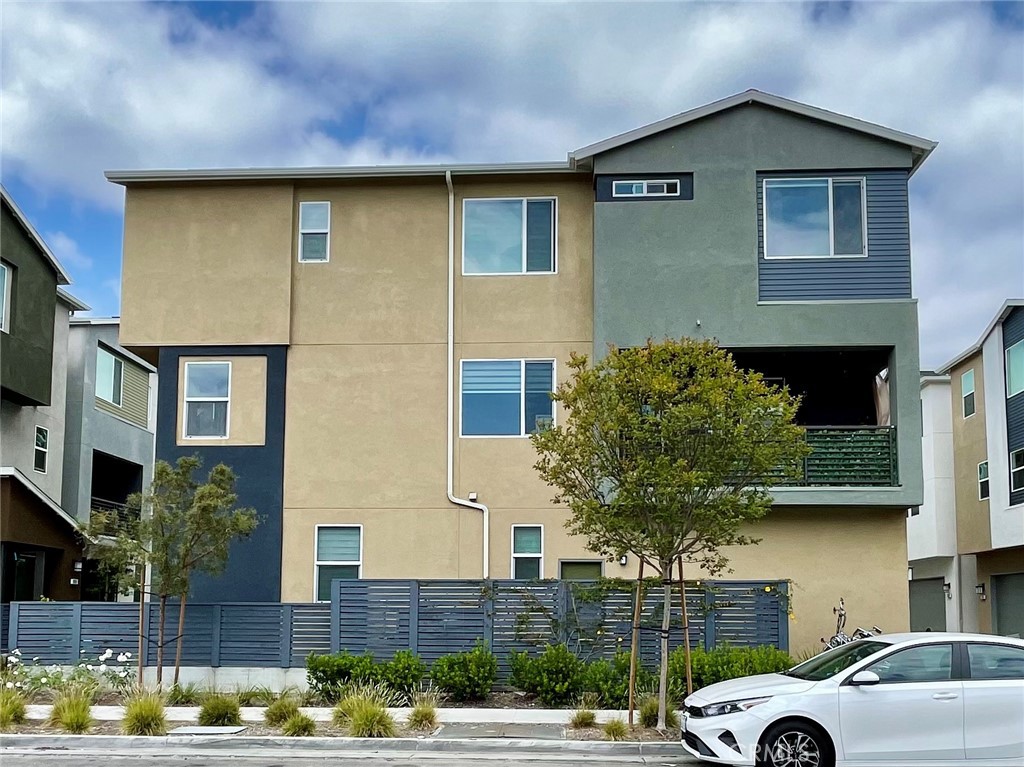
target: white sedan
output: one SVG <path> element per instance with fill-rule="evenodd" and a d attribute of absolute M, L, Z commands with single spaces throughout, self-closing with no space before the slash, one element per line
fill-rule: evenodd
<path fill-rule="evenodd" d="M 712 763 L 766 767 L 904 767 L 1024 766 L 1024 640 L 987 635 L 943 633 L 908 633 L 876 636 L 826 651 L 786 672 L 740 678 L 704 687 L 685 699 L 682 721 L 684 748 L 694 756 Z"/>

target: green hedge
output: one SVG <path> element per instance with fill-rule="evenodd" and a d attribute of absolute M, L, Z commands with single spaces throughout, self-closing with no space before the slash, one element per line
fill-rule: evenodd
<path fill-rule="evenodd" d="M 723 646 L 707 651 L 697 647 L 691 651 L 691 666 L 694 690 L 719 682 L 750 675 L 781 672 L 787 670 L 796 664 L 795 660 L 786 652 L 771 646 L 765 646 L 753 648 L 743 648 Z M 678 648 L 669 655 L 669 672 L 670 686 L 674 689 L 685 690 L 685 657 L 683 648 Z"/>
<path fill-rule="evenodd" d="M 431 670 L 431 677 L 435 684 L 457 701 L 484 700 L 490 692 L 497 677 L 498 662 L 494 655 L 483 644 L 478 644 L 472 651 L 441 656 L 434 664 Z"/>
<path fill-rule="evenodd" d="M 335 703 L 340 697 L 346 685 L 353 684 L 383 682 L 409 697 L 417 689 L 426 673 L 426 665 L 414 652 L 403 650 L 396 653 L 391 661 L 376 662 L 371 654 L 353 655 L 346 651 L 331 655 L 320 655 L 312 654 L 306 658 L 307 681 L 311 691 L 326 702 Z"/>

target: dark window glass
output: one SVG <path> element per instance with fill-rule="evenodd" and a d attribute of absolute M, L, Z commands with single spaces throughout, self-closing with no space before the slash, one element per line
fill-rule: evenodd
<path fill-rule="evenodd" d="M 551 362 L 525 362 L 526 384 L 525 402 L 526 414 L 525 426 L 528 433 L 533 433 L 543 428 L 551 422 L 553 411 L 553 403 L 551 399 L 553 371 Z"/>
<path fill-rule="evenodd" d="M 527 205 L 527 240 L 526 271 L 531 272 L 549 272 L 554 270 L 554 200 L 528 200 Z"/>
<path fill-rule="evenodd" d="M 860 255 L 864 253 L 862 192 L 860 180 L 850 182 L 837 180 L 833 182 L 833 234 L 835 255 Z"/>
<path fill-rule="evenodd" d="M 869 666 L 867 670 L 875 672 L 883 683 L 949 681 L 951 677 L 952 645 L 947 644 L 936 644 L 909 648 L 896 652 Z"/>
<path fill-rule="evenodd" d="M 600 578 L 602 573 L 602 562 L 585 562 L 564 562 L 560 563 L 560 578 L 564 580 L 596 580 Z"/>
<path fill-rule="evenodd" d="M 336 579 L 353 580 L 358 579 L 359 575 L 359 565 L 320 565 L 317 569 L 317 599 L 320 601 L 329 601 L 331 597 L 331 581 Z"/>
<path fill-rule="evenodd" d="M 831 677 L 856 663 L 889 646 L 887 642 L 875 641 L 856 641 L 821 653 L 784 673 L 790 676 L 811 681 L 820 681 Z"/>
<path fill-rule="evenodd" d="M 993 644 L 967 644 L 970 672 L 971 679 L 1024 679 L 1024 649 L 1010 646 Z"/>

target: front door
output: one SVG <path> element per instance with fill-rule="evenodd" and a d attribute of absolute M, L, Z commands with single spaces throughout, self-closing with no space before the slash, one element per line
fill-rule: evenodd
<path fill-rule="evenodd" d="M 941 578 L 926 579 L 910 581 L 910 631 L 946 631 L 946 604 L 947 600 L 943 586 L 945 580 Z"/>
<path fill-rule="evenodd" d="M 992 593 L 993 627 L 996 634 L 1007 636 L 1024 637 L 1024 573 L 992 575 Z"/>
<path fill-rule="evenodd" d="M 898 650 L 865 669 L 877 673 L 881 681 L 877 685 L 853 686 L 845 683 L 839 688 L 840 730 L 845 759 L 853 761 L 876 761 L 882 764 L 896 760 L 920 760 L 922 764 L 940 760 L 961 760 L 965 758 L 963 684 L 953 676 L 953 646 L 949 644 L 933 644 Z"/>

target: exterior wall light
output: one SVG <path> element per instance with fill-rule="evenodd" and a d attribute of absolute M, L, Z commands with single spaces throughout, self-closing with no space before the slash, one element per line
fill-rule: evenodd
<path fill-rule="evenodd" d="M 620 556 L 618 561 L 620 566 L 626 566 L 628 561 L 628 558 L 626 554 L 624 554 Z"/>
<path fill-rule="evenodd" d="M 947 599 L 952 599 L 951 584 L 947 582 L 943 582 L 943 590 L 945 595 Z"/>
<path fill-rule="evenodd" d="M 986 591 L 986 587 L 984 583 L 976 585 L 975 589 L 976 593 L 981 601 L 985 601 L 987 598 Z"/>

